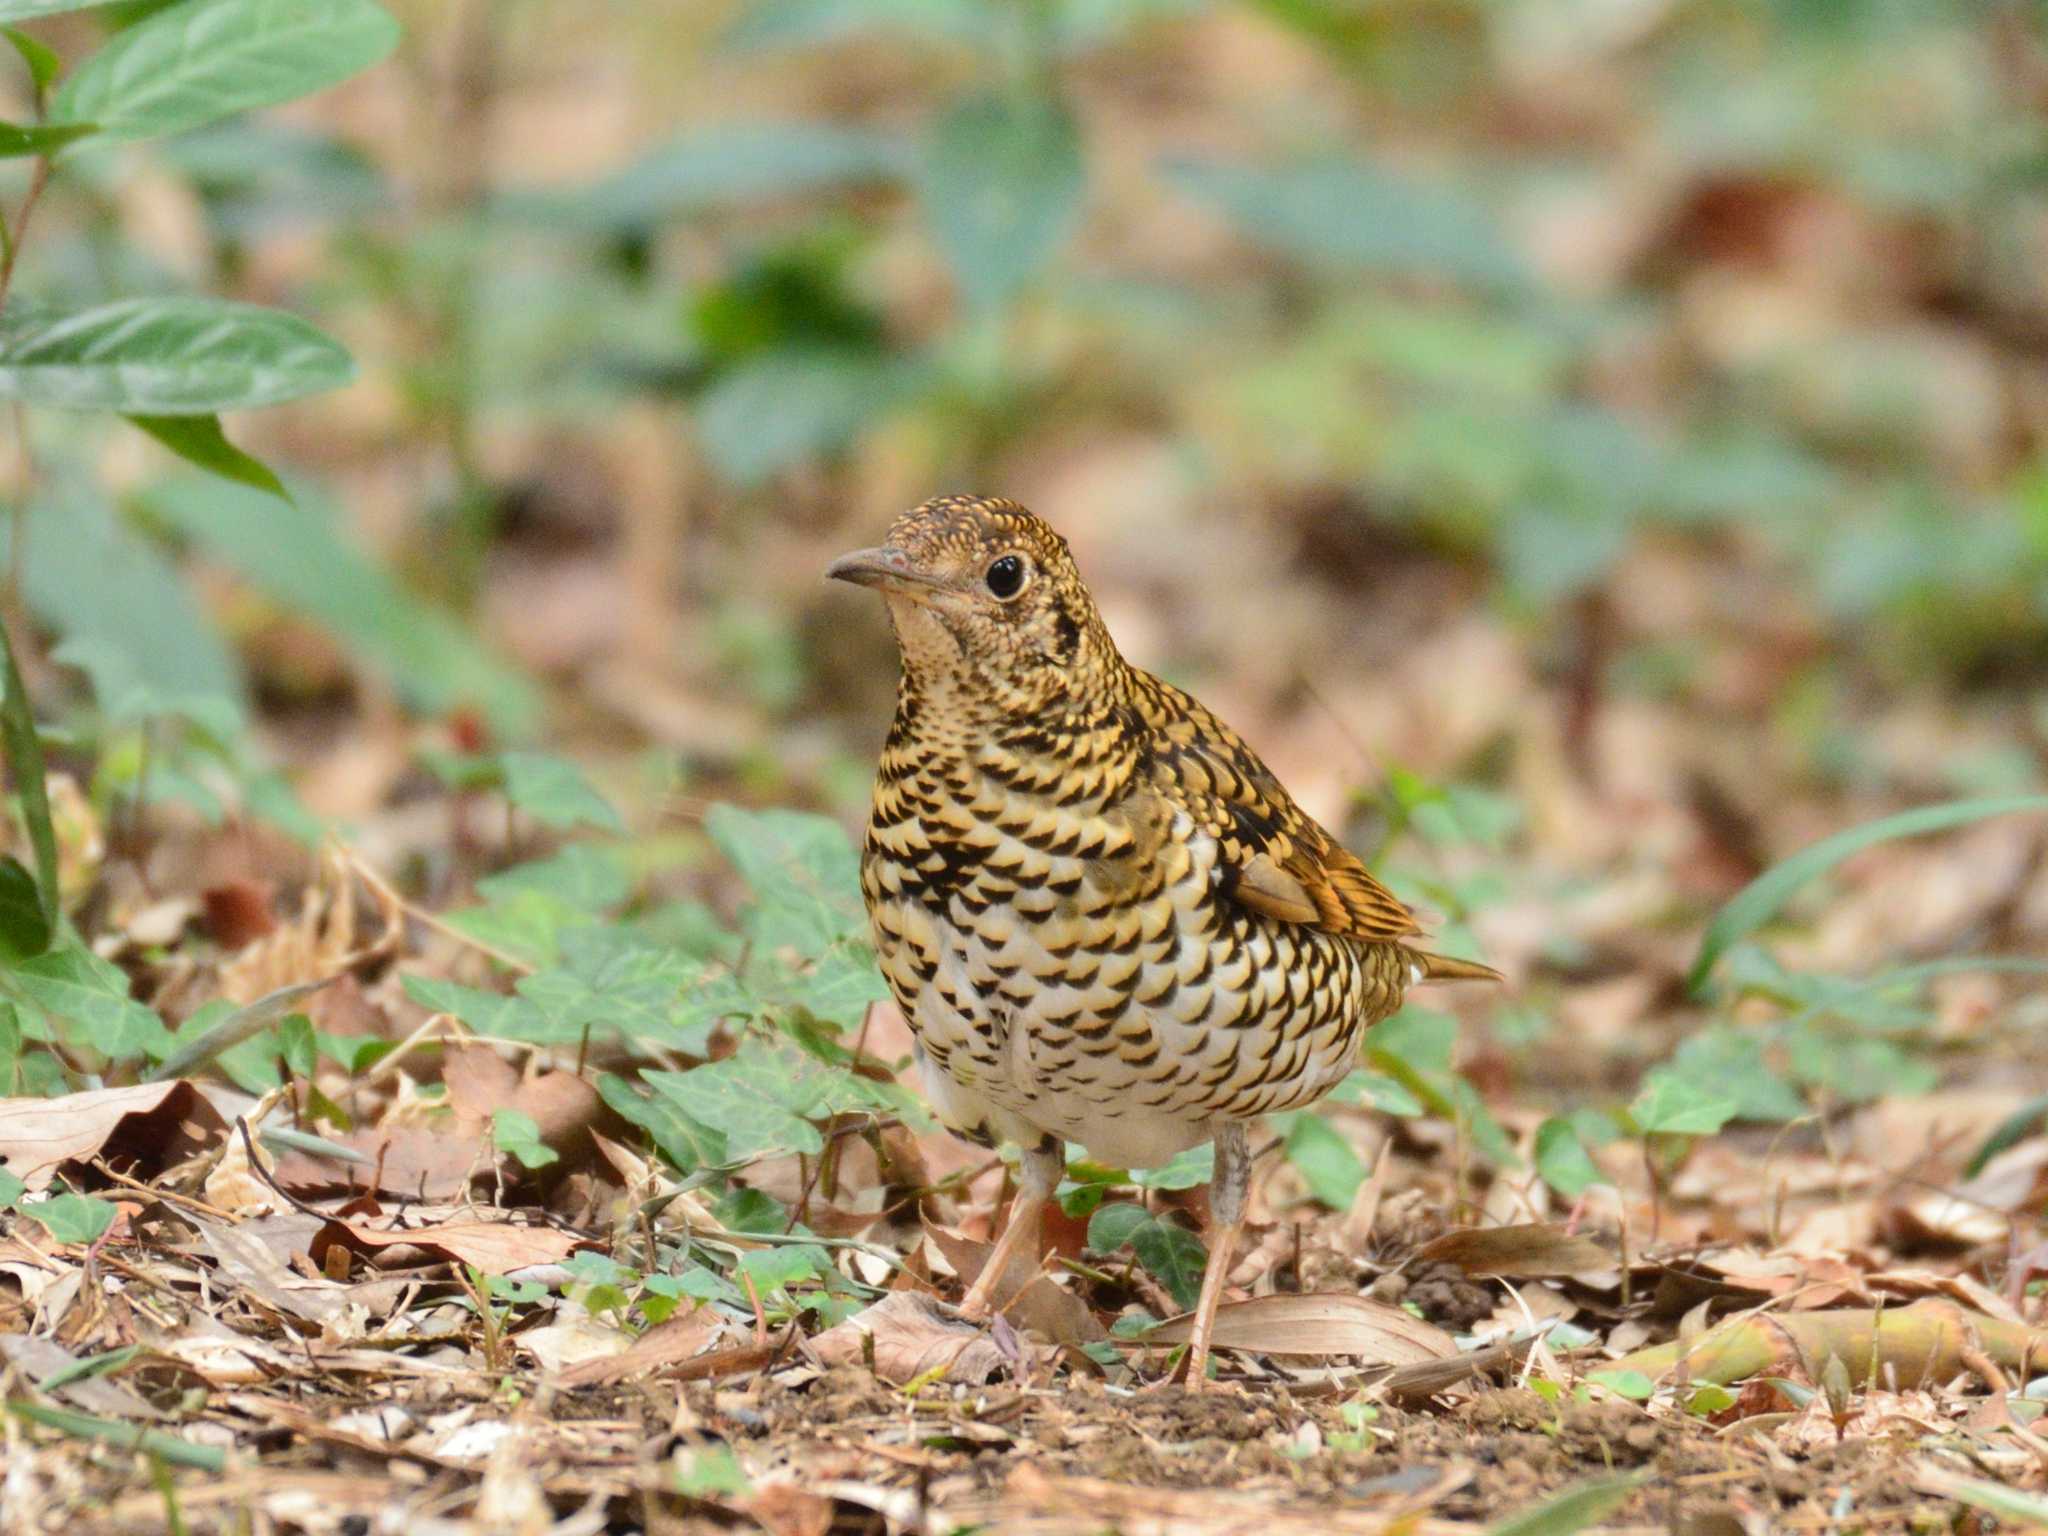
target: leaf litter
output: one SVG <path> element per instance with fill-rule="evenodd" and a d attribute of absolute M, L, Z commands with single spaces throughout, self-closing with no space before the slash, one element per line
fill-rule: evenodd
<path fill-rule="evenodd" d="M 650 1097 L 599 1093 L 594 1075 L 634 1073 L 637 1046 L 584 1013 L 509 1023 L 473 950 L 420 923 L 345 968 L 380 1050 L 325 1041 L 312 1071 L 242 1100 L 218 1080 L 187 1078 L 0 1104 L 0 1146 L 21 1184 L 0 1250 L 0 1349 L 17 1461 L 5 1498 L 23 1530 L 95 1496 L 113 1529 L 153 1529 L 168 1506 L 127 1472 L 137 1456 L 166 1463 L 183 1518 L 205 1524 L 239 1509 L 280 1532 L 406 1520 L 433 1506 L 446 1530 L 603 1529 L 654 1508 L 791 1532 L 852 1520 L 913 1532 L 987 1521 L 1009 1531 L 1476 1530 L 1520 1510 L 1538 1531 L 1683 1504 L 1748 1526 L 1827 1501 L 1901 1531 L 1977 1489 L 2024 1481 L 2041 1462 L 2027 1386 L 2048 1356 L 2034 1307 L 1956 1260 L 2029 1234 L 2044 1163 L 2039 1138 L 2022 1138 L 1965 1181 L 1969 1142 L 1873 1135 L 1883 1101 L 1843 1119 L 1833 1146 L 1791 1135 L 1752 1162 L 1704 1136 L 1654 1185 L 1640 1145 L 1590 1145 L 1594 1182 L 1560 1222 L 1548 1187 L 1444 1145 L 1431 1121 L 1334 1108 L 1323 1122 L 1351 1157 L 1298 1132 L 1260 1161 L 1251 1228 L 1216 1328 L 1228 1391 L 1196 1397 L 1164 1382 L 1184 1333 L 1169 1253 L 1201 1243 L 1202 1176 L 1077 1168 L 996 1324 L 964 1323 L 949 1304 L 980 1267 L 1008 1175 L 923 1120 L 902 1084 L 902 1025 L 887 1005 L 863 1004 L 853 1031 L 821 1030 L 794 1004 L 777 1042 L 748 1021 L 761 996 L 798 997 L 850 923 L 785 822 L 769 863 L 803 878 L 741 919 L 780 941 L 740 1007 L 645 1063 Z M 354 942 L 334 934 L 332 885 L 289 945 L 264 932 L 263 986 L 296 989 Z M 651 1018 L 736 974 L 717 965 L 674 971 L 672 1001 L 632 983 L 626 1007 Z M 61 1198 L 113 1211 L 103 1231 L 71 1230 L 38 1214 Z M 424 1013 L 400 979 L 436 972 L 471 979 Z"/>

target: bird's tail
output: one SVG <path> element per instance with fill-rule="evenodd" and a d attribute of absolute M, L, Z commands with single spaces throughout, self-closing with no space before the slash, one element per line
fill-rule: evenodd
<path fill-rule="evenodd" d="M 1410 951 L 1414 985 L 1447 981 L 1478 981 L 1499 982 L 1504 979 L 1498 971 L 1477 962 L 1418 951 Z"/>

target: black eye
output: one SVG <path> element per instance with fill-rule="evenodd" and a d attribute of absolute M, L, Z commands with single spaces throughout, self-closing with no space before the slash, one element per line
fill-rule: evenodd
<path fill-rule="evenodd" d="M 1015 555 L 1004 555 L 993 562 L 985 574 L 985 581 L 991 593 L 999 599 L 1007 599 L 1016 595 L 1024 585 L 1028 569 L 1022 557 Z"/>

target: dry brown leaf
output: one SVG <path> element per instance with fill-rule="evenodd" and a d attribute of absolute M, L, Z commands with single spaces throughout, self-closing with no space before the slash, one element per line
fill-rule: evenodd
<path fill-rule="evenodd" d="M 979 1386 L 1005 1365 L 1003 1354 L 984 1330 L 953 1315 L 933 1298 L 912 1292 L 895 1292 L 811 1341 L 813 1355 L 828 1365 L 855 1363 L 867 1358 L 867 1339 L 872 1337 L 874 1370 L 883 1379 L 899 1385 L 941 1371 L 947 1380 Z"/>
<path fill-rule="evenodd" d="M 1283 1356 L 1349 1356 L 1374 1364 L 1407 1365 L 1448 1358 L 1458 1352 L 1451 1335 L 1401 1309 L 1362 1296 L 1340 1293 L 1311 1294 L 1275 1294 L 1221 1306 L 1217 1310 L 1212 1341 L 1215 1346 Z M 1145 1344 L 1177 1344 L 1187 1341 L 1192 1327 L 1192 1313 L 1159 1324 L 1142 1337 Z"/>
<path fill-rule="evenodd" d="M 487 1221 L 451 1222 L 409 1229 L 386 1229 L 369 1224 L 367 1220 L 346 1220 L 332 1218 L 313 1239 L 310 1256 L 319 1264 L 329 1246 L 340 1241 L 369 1254 L 412 1246 L 474 1267 L 489 1275 L 503 1275 L 536 1265 L 561 1262 L 578 1249 L 597 1246 L 588 1239 L 550 1227 L 517 1225 L 509 1222 Z"/>
<path fill-rule="evenodd" d="M 662 1368 L 697 1356 L 724 1331 L 723 1318 L 714 1310 L 705 1307 L 682 1316 L 672 1317 L 648 1330 L 621 1352 L 605 1358 L 587 1359 L 561 1370 L 557 1380 L 559 1386 L 574 1387 L 603 1384 L 632 1377 L 650 1376 Z"/>
<path fill-rule="evenodd" d="M 1419 1261 L 1451 1263 L 1469 1275 L 1517 1278 L 1555 1278 L 1615 1269 L 1616 1257 L 1599 1242 L 1549 1222 L 1485 1228 L 1465 1228 L 1448 1232 L 1423 1247 L 1416 1256 Z"/>
<path fill-rule="evenodd" d="M 526 1330 L 511 1339 L 517 1349 L 532 1356 L 544 1370 L 559 1373 L 589 1365 L 610 1363 L 623 1358 L 634 1341 L 632 1335 L 587 1315 L 572 1315 L 565 1321 Z"/>
<path fill-rule="evenodd" d="M 1001 1313 L 1018 1325 L 1035 1331 L 1057 1344 L 1077 1346 L 1106 1339 L 1109 1333 L 1086 1303 L 1045 1276 L 1039 1273 L 1002 1304 Z M 974 1284 L 995 1245 L 979 1242 L 945 1228 L 927 1224 L 926 1231 L 966 1285 Z"/>
<path fill-rule="evenodd" d="M 282 1258 L 283 1246 L 265 1242 L 250 1232 L 194 1216 L 190 1218 L 225 1277 L 275 1310 L 321 1325 L 338 1318 L 348 1305 L 348 1287 L 323 1279 L 310 1279 L 291 1270 Z"/>
<path fill-rule="evenodd" d="M 86 1091 L 55 1098 L 0 1098 L 0 1164 L 34 1191 L 44 1190 L 62 1165 L 102 1156 L 120 1163 L 142 1162 L 153 1168 L 179 1160 L 224 1135 L 225 1123 L 187 1080 Z"/>

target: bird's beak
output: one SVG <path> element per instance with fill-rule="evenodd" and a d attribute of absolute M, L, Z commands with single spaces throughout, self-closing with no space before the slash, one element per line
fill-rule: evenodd
<path fill-rule="evenodd" d="M 850 552 L 833 561 L 826 571 L 827 578 L 846 581 L 859 585 L 887 589 L 905 586 L 934 586 L 938 584 L 930 577 L 915 569 L 902 551 L 889 545 Z"/>

